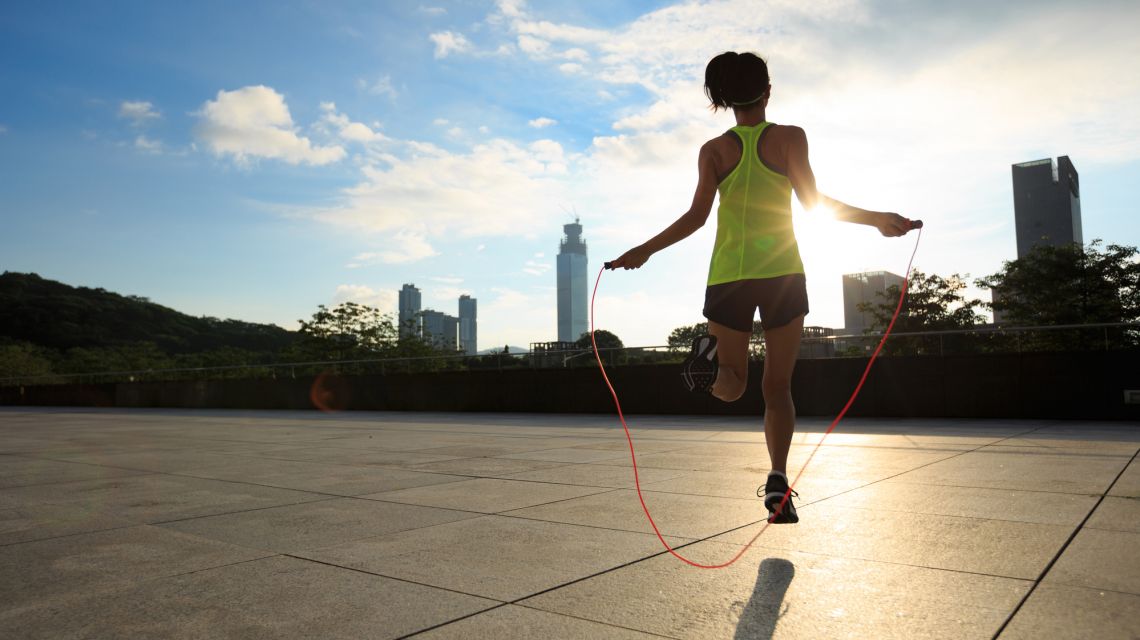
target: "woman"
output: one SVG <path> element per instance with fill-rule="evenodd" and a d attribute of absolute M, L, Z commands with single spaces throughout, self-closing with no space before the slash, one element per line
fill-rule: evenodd
<path fill-rule="evenodd" d="M 708 391 L 725 402 L 736 401 L 745 391 L 748 372 L 748 349 L 755 311 L 759 309 L 766 348 L 762 386 L 765 403 L 765 434 L 772 467 L 765 486 L 764 500 L 771 523 L 793 523 L 799 521 L 789 491 L 786 464 L 794 428 L 795 413 L 790 386 L 808 304 L 804 271 L 793 230 L 791 207 L 792 189 L 807 211 L 821 204 L 831 209 L 839 220 L 876 227 L 884 237 L 901 236 L 911 229 L 911 222 L 898 214 L 863 210 L 819 194 L 809 161 L 807 138 L 801 127 L 767 123 L 765 113 L 771 91 L 767 64 L 755 54 L 728 52 L 715 57 L 707 64 L 704 89 L 714 111 L 732 109 L 738 126 L 702 145 L 698 159 L 699 178 L 691 208 L 662 232 L 613 261 L 613 268 L 638 269 L 655 253 L 691 235 L 706 223 L 716 193 L 720 194 L 716 239 L 710 264 L 703 314 L 707 317 L 710 335 L 696 339 L 682 374 L 691 391 Z"/>

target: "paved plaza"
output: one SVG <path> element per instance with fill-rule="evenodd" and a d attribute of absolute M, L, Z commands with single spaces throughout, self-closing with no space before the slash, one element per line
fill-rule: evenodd
<path fill-rule="evenodd" d="M 357 413 L 40 409 L 0 408 L 0 638 L 624 638 L 1140 638 L 1140 426 L 1126 423 L 850 419 L 825 441 L 798 484 L 800 524 L 768 527 L 736 563 L 724 569 L 697 569 L 668 554 L 641 510 L 625 437 L 615 417 L 595 415 Z M 722 563 L 737 554 L 763 526 L 764 510 L 755 492 L 769 469 L 759 418 L 639 416 L 630 419 L 645 501 L 664 538 L 682 555 L 698 563 Z M 789 469 L 797 472 L 822 435 L 826 420 L 801 419 Z"/>

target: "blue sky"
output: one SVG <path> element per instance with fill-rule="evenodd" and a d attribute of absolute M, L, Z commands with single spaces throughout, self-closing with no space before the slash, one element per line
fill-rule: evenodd
<path fill-rule="evenodd" d="M 189 313 L 295 326 L 321 305 L 353 299 L 393 311 L 400 284 L 411 281 L 423 290 L 425 306 L 455 314 L 461 292 L 478 298 L 480 348 L 553 339 L 556 333 L 553 264 L 562 225 L 579 214 L 590 246 L 591 270 L 671 223 L 691 202 L 699 144 L 732 125 L 731 115 L 709 113 L 699 87 L 705 62 L 723 49 L 754 50 L 769 59 L 774 86 L 768 119 L 806 128 L 821 190 L 860 207 L 896 211 L 928 222 L 916 263 L 927 273 L 987 275 L 1015 256 L 1010 163 L 1068 154 L 1081 174 L 1084 238 L 1140 246 L 1140 223 L 1134 195 L 1140 174 L 1140 77 L 1133 69 L 1140 45 L 1131 32 L 1140 15 L 1135 2 L 756 2 L 501 2 L 4 3 L 0 20 L 0 268 L 142 296 Z M 671 328 L 699 321 L 713 223 L 655 258 L 639 271 L 603 275 L 596 318 L 628 344 L 663 344 Z M 808 272 L 812 325 L 842 326 L 840 274 L 875 269 L 902 272 L 914 238 L 883 240 L 872 230 L 797 211 L 797 231 Z"/>

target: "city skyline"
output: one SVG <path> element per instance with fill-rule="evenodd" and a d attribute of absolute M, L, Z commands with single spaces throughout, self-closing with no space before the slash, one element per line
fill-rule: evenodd
<path fill-rule="evenodd" d="M 0 269 L 146 297 L 190 314 L 274 323 L 293 330 L 320 306 L 353 300 L 396 314 L 401 283 L 421 283 L 424 307 L 449 308 L 460 295 L 478 296 L 481 345 L 515 345 L 552 339 L 557 325 L 556 251 L 560 226 L 580 215 L 590 239 L 589 289 L 601 265 L 668 226 L 691 203 L 699 145 L 732 126 L 732 115 L 710 112 L 700 86 L 705 62 L 723 50 L 756 51 L 769 60 L 773 87 L 768 119 L 804 127 L 820 191 L 860 207 L 894 211 L 926 222 L 915 265 L 927 274 L 987 276 L 1018 255 L 1010 164 L 1066 154 L 1079 167 L 1083 239 L 1140 246 L 1132 184 L 1140 183 L 1140 78 L 1130 70 L 1140 46 L 1131 33 L 1140 11 L 1132 2 L 881 3 L 859 0 L 837 3 L 632 1 L 488 2 L 359 5 L 288 2 L 98 5 L 87 3 L 7 3 L 0 10 L 0 83 L 7 98 L 0 107 Z M 671 329 L 700 322 L 713 221 L 692 237 L 653 257 L 641 270 L 603 273 L 597 300 L 596 323 L 632 345 L 664 344 Z M 903 273 L 915 234 L 894 240 L 795 206 L 794 217 L 811 299 L 810 326 L 843 326 L 842 274 L 875 271 Z"/>

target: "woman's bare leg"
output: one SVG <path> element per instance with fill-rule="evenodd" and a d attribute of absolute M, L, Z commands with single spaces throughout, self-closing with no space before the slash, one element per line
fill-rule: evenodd
<path fill-rule="evenodd" d="M 794 431 L 795 409 L 792 398 L 790 384 L 800 345 L 804 318 L 802 314 L 787 325 L 764 331 L 766 349 L 762 386 L 765 403 L 765 432 L 772 470 L 786 473 L 787 459 Z"/>
<path fill-rule="evenodd" d="M 733 402 L 743 395 L 748 380 L 748 349 L 751 332 L 739 331 L 717 323 L 708 321 L 709 333 L 717 338 L 717 356 L 719 368 L 716 380 L 711 390 L 713 395 L 722 401 Z"/>

